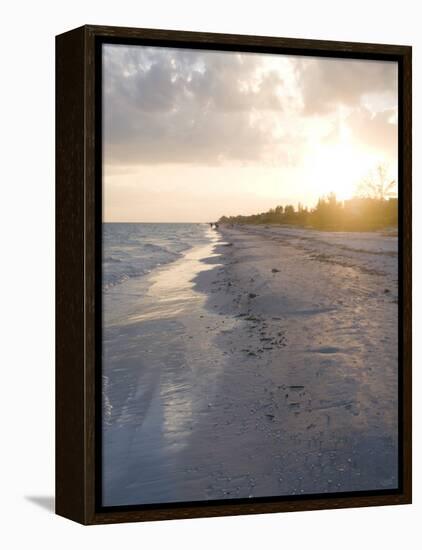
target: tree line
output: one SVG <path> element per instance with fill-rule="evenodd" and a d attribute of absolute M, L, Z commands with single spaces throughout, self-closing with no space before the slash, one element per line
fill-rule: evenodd
<path fill-rule="evenodd" d="M 390 228 L 397 228 L 398 222 L 398 198 L 392 197 L 395 181 L 388 182 L 384 168 L 378 167 L 376 176 L 362 182 L 356 196 L 348 200 L 338 201 L 335 194 L 331 193 L 327 196 L 320 198 L 314 208 L 306 208 L 299 203 L 296 208 L 292 204 L 284 205 L 279 205 L 265 212 L 247 216 L 242 215 L 234 216 L 221 216 L 219 223 L 238 224 L 285 224 L 334 231 L 369 231 Z"/>

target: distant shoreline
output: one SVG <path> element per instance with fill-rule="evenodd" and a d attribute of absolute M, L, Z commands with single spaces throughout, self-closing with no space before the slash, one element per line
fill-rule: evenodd
<path fill-rule="evenodd" d="M 266 227 L 264 226 L 286 228 L 294 228 L 306 230 L 326 232 L 341 233 L 386 233 L 386 236 L 397 236 L 398 232 L 398 228 L 397 225 L 369 228 L 364 229 L 360 228 L 352 229 L 354 228 L 341 228 L 331 227 L 319 228 L 311 226 L 288 223 L 266 222 L 259 223 L 245 222 L 224 222 L 219 221 L 220 227 L 226 226 L 227 227 L 258 226 Z M 102 225 L 122 225 L 126 224 L 139 225 L 208 225 L 216 222 L 160 222 L 128 221 L 103 221 Z"/>
<path fill-rule="evenodd" d="M 353 234 L 360 233 L 372 233 L 385 234 L 385 236 L 391 236 L 395 237 L 398 236 L 398 226 L 387 226 L 378 228 L 360 229 L 323 228 L 319 228 L 303 225 L 283 223 L 257 223 L 255 224 L 247 222 L 243 223 L 235 223 L 231 224 L 228 222 L 220 222 L 220 227 L 240 227 L 244 226 L 259 227 L 264 227 L 300 229 L 312 231 L 317 231 L 325 233 L 349 233 Z"/>

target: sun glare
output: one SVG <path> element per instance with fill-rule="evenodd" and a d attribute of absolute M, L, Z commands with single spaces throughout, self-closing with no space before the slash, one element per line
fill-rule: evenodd
<path fill-rule="evenodd" d="M 370 153 L 358 147 L 347 139 L 345 139 L 335 144 L 316 144 L 308 158 L 307 167 L 308 177 L 312 187 L 311 191 L 317 193 L 318 197 L 326 195 L 330 193 L 335 193 L 337 199 L 343 201 L 352 198 L 355 194 L 360 181 L 371 168 L 373 164 L 373 158 Z"/>

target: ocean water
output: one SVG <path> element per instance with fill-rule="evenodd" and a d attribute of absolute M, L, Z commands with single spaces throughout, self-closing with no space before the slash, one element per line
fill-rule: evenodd
<path fill-rule="evenodd" d="M 157 268 L 180 258 L 185 251 L 197 245 L 205 243 L 209 240 L 206 236 L 209 229 L 208 224 L 190 223 L 103 223 L 103 269 L 102 286 L 104 292 L 134 277 L 142 277 Z"/>

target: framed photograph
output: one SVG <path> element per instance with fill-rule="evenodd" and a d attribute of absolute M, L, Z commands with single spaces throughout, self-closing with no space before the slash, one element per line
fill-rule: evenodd
<path fill-rule="evenodd" d="M 56 513 L 84 524 L 402 504 L 411 503 L 411 46 L 402 46 L 108 27 L 84 26 L 56 37 L 56 214 L 57 218 L 56 475 Z"/>

